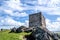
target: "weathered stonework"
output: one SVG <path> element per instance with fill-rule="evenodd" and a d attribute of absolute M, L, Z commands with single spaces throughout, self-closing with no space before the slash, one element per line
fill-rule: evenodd
<path fill-rule="evenodd" d="M 29 15 L 29 27 L 35 27 L 46 28 L 45 18 L 44 17 L 40 11 L 39 13 L 37 13 Z"/>

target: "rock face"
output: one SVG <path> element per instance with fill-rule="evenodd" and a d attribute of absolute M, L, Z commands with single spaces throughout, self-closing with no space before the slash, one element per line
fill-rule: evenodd
<path fill-rule="evenodd" d="M 26 40 L 49 40 L 53 39 L 51 40 L 58 40 L 58 36 L 55 34 L 49 31 L 46 27 L 45 19 L 43 15 L 42 15 L 40 11 L 39 13 L 37 13 L 29 15 L 29 26 L 30 28 L 33 27 L 36 29 L 31 31 L 33 32 L 29 35 L 25 35 Z M 51 39 L 50 39 L 50 38 L 51 38 Z"/>
<path fill-rule="evenodd" d="M 21 33 L 22 31 L 20 26 L 18 29 L 17 27 L 16 33 Z"/>
<path fill-rule="evenodd" d="M 39 28 L 38 28 L 32 32 L 28 37 L 28 35 L 24 37 L 28 39 L 26 40 L 50 40 L 49 35 L 47 34 L 48 33 L 43 30 Z"/>
<path fill-rule="evenodd" d="M 50 40 L 48 34 L 43 30 L 39 28 L 36 29 L 36 30 L 32 32 L 32 34 L 36 39 L 37 40 Z"/>
<path fill-rule="evenodd" d="M 16 33 L 18 33 L 25 32 L 23 31 L 27 28 L 24 26 L 19 26 L 21 27 L 17 28 Z"/>
<path fill-rule="evenodd" d="M 25 37 L 26 39 L 27 40 L 58 40 L 60 37 L 59 38 L 58 34 L 53 33 L 42 29 L 38 27 L 37 27 L 35 31 L 34 29 L 30 35 L 25 35 L 24 39 Z"/>

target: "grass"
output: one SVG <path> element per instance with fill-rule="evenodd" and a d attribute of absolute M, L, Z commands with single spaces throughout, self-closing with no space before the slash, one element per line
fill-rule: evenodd
<path fill-rule="evenodd" d="M 31 33 L 24 33 L 26 32 L 18 33 L 9 33 L 9 31 L 0 31 L 0 40 L 23 40 L 23 36 L 25 35 L 29 35 Z"/>
<path fill-rule="evenodd" d="M 6 31 L 0 31 L 0 40 L 23 40 L 24 35 L 29 35 L 31 33 L 24 33 L 26 32 L 18 33 L 8 33 L 11 31 L 8 30 Z M 60 33 L 60 32 L 58 33 L 59 35 Z M 60 40 L 60 39 L 59 38 L 59 40 Z"/>

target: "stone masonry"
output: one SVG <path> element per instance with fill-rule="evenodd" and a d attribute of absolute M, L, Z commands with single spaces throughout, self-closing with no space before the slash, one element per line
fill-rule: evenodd
<path fill-rule="evenodd" d="M 41 12 L 37 13 L 29 15 L 29 27 L 35 27 L 46 28 L 45 19 Z"/>

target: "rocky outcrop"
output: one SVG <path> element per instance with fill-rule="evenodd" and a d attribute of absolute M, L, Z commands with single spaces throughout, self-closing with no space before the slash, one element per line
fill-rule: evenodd
<path fill-rule="evenodd" d="M 34 40 L 50 40 L 49 37 L 50 36 L 46 33 L 48 32 L 46 32 L 40 28 L 37 27 L 37 29 L 31 33 L 36 39 Z"/>
<path fill-rule="evenodd" d="M 33 32 L 29 35 L 25 35 L 26 40 L 51 40 L 52 39 L 53 40 L 58 40 L 60 38 L 57 36 L 58 35 L 49 31 L 44 30 L 38 27 L 37 26 L 36 30 L 32 31 Z M 51 38 L 51 39 L 50 39 L 50 38 Z"/>

